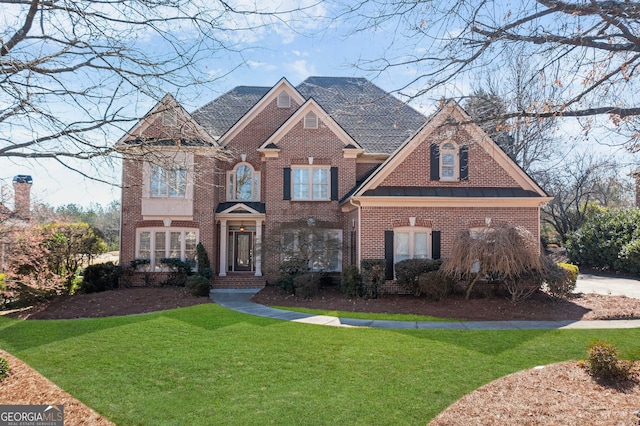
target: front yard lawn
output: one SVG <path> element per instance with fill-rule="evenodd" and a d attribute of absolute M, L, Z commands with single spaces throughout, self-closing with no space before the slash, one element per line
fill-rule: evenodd
<path fill-rule="evenodd" d="M 201 425 L 222 424 L 263 425 L 267 424 L 324 425 L 398 425 L 425 424 L 447 406 L 465 394 L 499 377 L 532 366 L 585 357 L 587 345 L 595 339 L 607 340 L 617 346 L 625 359 L 640 358 L 640 330 L 558 330 L 504 331 L 396 330 L 326 327 L 267 319 L 240 314 L 213 304 L 202 305 L 145 315 L 80 320 L 28 321 L 0 318 L 0 347 L 25 361 L 71 394 L 119 425 Z"/>

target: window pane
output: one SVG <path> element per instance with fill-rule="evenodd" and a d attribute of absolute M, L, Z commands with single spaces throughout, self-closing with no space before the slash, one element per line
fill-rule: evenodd
<path fill-rule="evenodd" d="M 342 248 L 341 233 L 338 231 L 329 231 L 327 240 L 329 248 L 327 269 L 330 271 L 339 271 L 341 268 L 340 262 L 341 246 Z"/>
<path fill-rule="evenodd" d="M 328 169 L 313 169 L 313 199 L 328 199 Z"/>
<path fill-rule="evenodd" d="M 260 174 L 258 173 L 254 173 L 253 180 L 254 187 L 253 188 L 252 198 L 250 199 L 254 200 L 259 201 L 259 196 L 260 190 L 259 192 L 260 178 L 259 180 Z"/>
<path fill-rule="evenodd" d="M 185 232 L 185 261 L 189 263 L 193 268 L 196 263 L 196 252 L 197 252 L 196 248 L 197 246 L 196 235 L 195 231 Z"/>
<path fill-rule="evenodd" d="M 228 200 L 233 200 L 235 191 L 234 186 L 234 173 L 230 172 L 228 176 L 229 176 L 228 184 L 227 197 Z"/>
<path fill-rule="evenodd" d="M 138 258 L 145 259 L 150 259 L 151 239 L 150 232 L 145 231 L 140 233 L 139 248 Z"/>
<path fill-rule="evenodd" d="M 293 199 L 309 199 L 309 169 L 302 169 L 298 168 L 293 170 Z"/>
<path fill-rule="evenodd" d="M 450 166 L 454 165 L 454 154 L 445 154 L 443 155 L 442 156 L 442 164 L 446 166 L 446 165 L 450 165 Z"/>
<path fill-rule="evenodd" d="M 166 197 L 167 192 L 166 179 L 166 171 L 162 168 L 153 164 L 152 168 L 151 179 L 151 197 Z"/>
<path fill-rule="evenodd" d="M 409 233 L 403 232 L 396 232 L 395 235 L 395 260 L 394 258 L 395 263 L 409 258 Z"/>
<path fill-rule="evenodd" d="M 169 258 L 181 258 L 181 240 L 182 232 L 170 232 L 170 247 Z"/>
<path fill-rule="evenodd" d="M 186 193 L 186 169 L 182 168 L 173 168 L 169 173 L 169 197 L 184 197 Z"/>
<path fill-rule="evenodd" d="M 252 186 L 253 188 L 252 179 L 252 169 L 245 165 L 238 167 L 236 174 L 236 200 L 248 200 L 252 199 Z"/>
<path fill-rule="evenodd" d="M 423 259 L 428 257 L 428 246 L 427 242 L 428 234 L 426 233 L 414 233 L 414 258 L 419 258 Z"/>
<path fill-rule="evenodd" d="M 154 238 L 155 242 L 155 246 L 154 257 L 157 265 L 161 259 L 166 258 L 166 239 L 165 232 L 156 232 Z"/>
<path fill-rule="evenodd" d="M 442 177 L 445 178 L 455 178 L 454 167 L 447 166 L 443 166 L 442 169 Z"/>

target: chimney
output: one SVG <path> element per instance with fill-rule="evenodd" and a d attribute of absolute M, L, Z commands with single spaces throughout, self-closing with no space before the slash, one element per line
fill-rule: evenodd
<path fill-rule="evenodd" d="M 17 218 L 28 220 L 30 217 L 30 192 L 33 181 L 31 176 L 27 175 L 18 175 L 13 178 L 14 196 L 15 196 L 14 203 L 14 214 Z"/>

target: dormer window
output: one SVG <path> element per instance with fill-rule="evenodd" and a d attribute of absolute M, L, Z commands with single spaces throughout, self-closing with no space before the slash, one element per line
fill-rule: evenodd
<path fill-rule="evenodd" d="M 455 144 L 448 142 L 441 145 L 440 150 L 440 180 L 458 180 L 458 174 L 457 172 L 459 168 L 458 163 L 459 162 L 458 155 L 458 150 Z"/>
<path fill-rule="evenodd" d="M 290 99 L 291 99 L 289 95 L 286 91 L 281 91 L 277 98 L 277 104 L 278 108 L 290 108 Z"/>
<path fill-rule="evenodd" d="M 307 129 L 314 129 L 318 128 L 318 117 L 315 113 L 311 112 L 310 112 L 305 115 L 304 120 L 304 128 Z"/>
<path fill-rule="evenodd" d="M 162 122 L 163 126 L 170 127 L 175 127 L 177 124 L 177 113 L 175 109 L 168 109 L 162 112 Z"/>
<path fill-rule="evenodd" d="M 254 171 L 253 167 L 247 163 L 241 163 L 228 173 L 228 178 L 227 199 L 230 201 L 238 200 L 239 201 L 259 201 L 260 197 L 259 192 L 259 187 L 260 173 Z"/>
<path fill-rule="evenodd" d="M 467 145 L 459 146 L 455 142 L 448 141 L 441 144 L 432 143 L 430 154 L 430 179 L 433 181 L 464 181 L 469 179 L 469 158 L 468 156 L 469 150 Z"/>

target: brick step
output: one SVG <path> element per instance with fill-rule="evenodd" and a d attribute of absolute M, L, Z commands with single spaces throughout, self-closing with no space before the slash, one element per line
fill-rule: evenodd
<path fill-rule="evenodd" d="M 258 277 L 252 274 L 234 274 L 222 277 L 214 276 L 212 280 L 212 288 L 263 288 L 266 284 L 264 277 Z"/>

